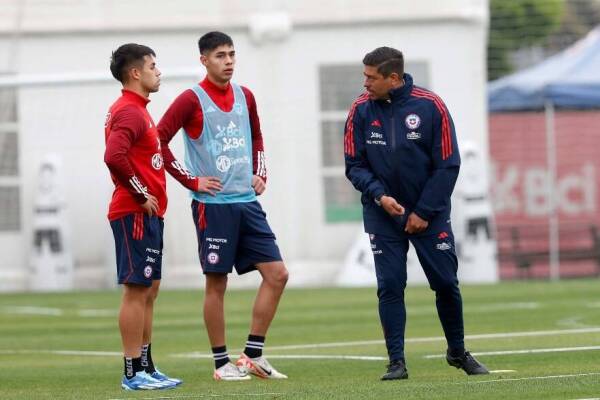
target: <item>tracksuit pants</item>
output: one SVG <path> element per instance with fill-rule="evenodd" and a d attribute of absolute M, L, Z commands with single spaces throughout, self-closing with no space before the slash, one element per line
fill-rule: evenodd
<path fill-rule="evenodd" d="M 406 238 L 396 238 L 370 234 L 371 246 L 374 256 L 378 288 L 379 312 L 390 361 L 404 360 L 404 344 L 406 317 L 404 294 L 407 278 L 407 254 L 410 242 L 414 247 L 421 265 L 429 282 L 430 288 L 435 291 L 437 312 L 447 341 L 448 347 L 452 353 L 462 353 L 464 349 L 464 331 L 461 294 L 458 285 L 457 273 L 458 265 L 453 236 L 452 232 L 443 232 L 439 234 Z"/>

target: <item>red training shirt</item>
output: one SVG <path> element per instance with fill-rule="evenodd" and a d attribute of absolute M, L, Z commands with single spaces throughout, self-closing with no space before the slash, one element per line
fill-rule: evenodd
<path fill-rule="evenodd" d="M 150 100 L 130 90 L 123 89 L 122 94 L 110 108 L 106 118 L 105 127 L 105 136 L 106 148 L 104 159 L 111 173 L 111 177 L 115 185 L 115 189 L 109 206 L 108 219 L 112 221 L 128 214 L 144 212 L 141 206 L 147 199 L 149 194 L 157 197 L 159 206 L 158 216 L 163 217 L 167 207 L 166 182 L 160 143 L 157 128 L 146 108 Z"/>

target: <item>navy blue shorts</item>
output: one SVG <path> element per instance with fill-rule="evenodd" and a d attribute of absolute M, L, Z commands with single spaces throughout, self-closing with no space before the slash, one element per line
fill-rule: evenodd
<path fill-rule="evenodd" d="M 252 202 L 225 204 L 217 204 L 203 203 L 193 200 L 191 206 L 198 239 L 198 252 L 202 268 L 204 273 L 231 273 L 234 266 L 239 275 L 255 270 L 258 263 L 273 262 L 282 260 L 275 236 L 267 222 L 265 213 L 257 201 Z"/>
<path fill-rule="evenodd" d="M 161 280 L 161 273 L 164 220 L 155 216 L 151 217 L 142 213 L 134 213 L 110 222 L 115 240 L 118 284 L 137 284 L 151 287 L 153 280 Z"/>

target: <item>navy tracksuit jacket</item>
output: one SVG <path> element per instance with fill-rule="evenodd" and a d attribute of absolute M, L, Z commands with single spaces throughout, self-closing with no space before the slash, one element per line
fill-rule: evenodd
<path fill-rule="evenodd" d="M 450 198 L 459 172 L 460 158 L 453 121 L 446 107 L 440 98 L 431 92 L 413 85 L 412 76 L 404 74 L 405 85 L 390 92 L 391 100 L 370 100 L 366 92 L 353 103 L 346 125 L 344 146 L 345 150 L 346 175 L 356 189 L 362 193 L 363 212 L 365 231 L 369 233 L 405 237 L 404 229 L 407 217 L 412 211 L 429 223 L 429 227 L 419 235 L 429 235 L 450 229 Z M 373 201 L 383 194 L 394 197 L 407 211 L 403 217 L 394 219 Z"/>

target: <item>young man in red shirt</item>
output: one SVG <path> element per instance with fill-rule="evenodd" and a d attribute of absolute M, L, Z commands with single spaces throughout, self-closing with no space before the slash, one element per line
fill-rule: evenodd
<path fill-rule="evenodd" d="M 160 72 L 156 65 L 154 50 L 146 46 L 130 43 L 121 46 L 112 54 L 110 68 L 112 75 L 123 84 L 122 94 L 110 108 L 105 120 L 105 134 L 106 148 L 104 160 L 110 171 L 115 187 L 109 207 L 108 217 L 115 238 L 118 282 L 123 285 L 123 295 L 119 317 L 119 323 L 124 355 L 124 374 L 121 385 L 124 390 L 149 390 L 171 388 L 181 383 L 180 379 L 170 378 L 160 372 L 153 364 L 151 353 L 153 306 L 158 293 L 161 276 L 163 217 L 167 206 L 166 183 L 160 144 L 156 127 L 146 108 L 150 94 L 158 91 L 160 83 Z"/>
<path fill-rule="evenodd" d="M 261 378 L 284 379 L 288 377 L 273 368 L 262 354 L 266 334 L 275 313 L 288 276 L 273 234 L 266 220 L 266 216 L 256 198 L 265 191 L 266 175 L 262 138 L 254 95 L 247 89 L 231 82 L 235 64 L 235 52 L 232 39 L 222 32 L 210 32 L 199 39 L 200 60 L 207 72 L 206 78 L 199 84 L 183 92 L 168 109 L 158 125 L 166 170 L 191 191 L 192 200 L 192 212 L 197 233 L 200 262 L 206 278 L 206 290 L 204 306 L 204 318 L 215 361 L 214 380 L 250 380 L 249 373 Z M 230 362 L 225 343 L 225 326 L 223 305 L 228 276 L 234 266 L 239 275 L 258 269 L 263 279 L 255 300 L 250 331 L 245 349 L 235 365 Z M 186 166 L 193 176 L 184 169 L 168 148 L 168 142 L 183 127 L 186 152 Z"/>

